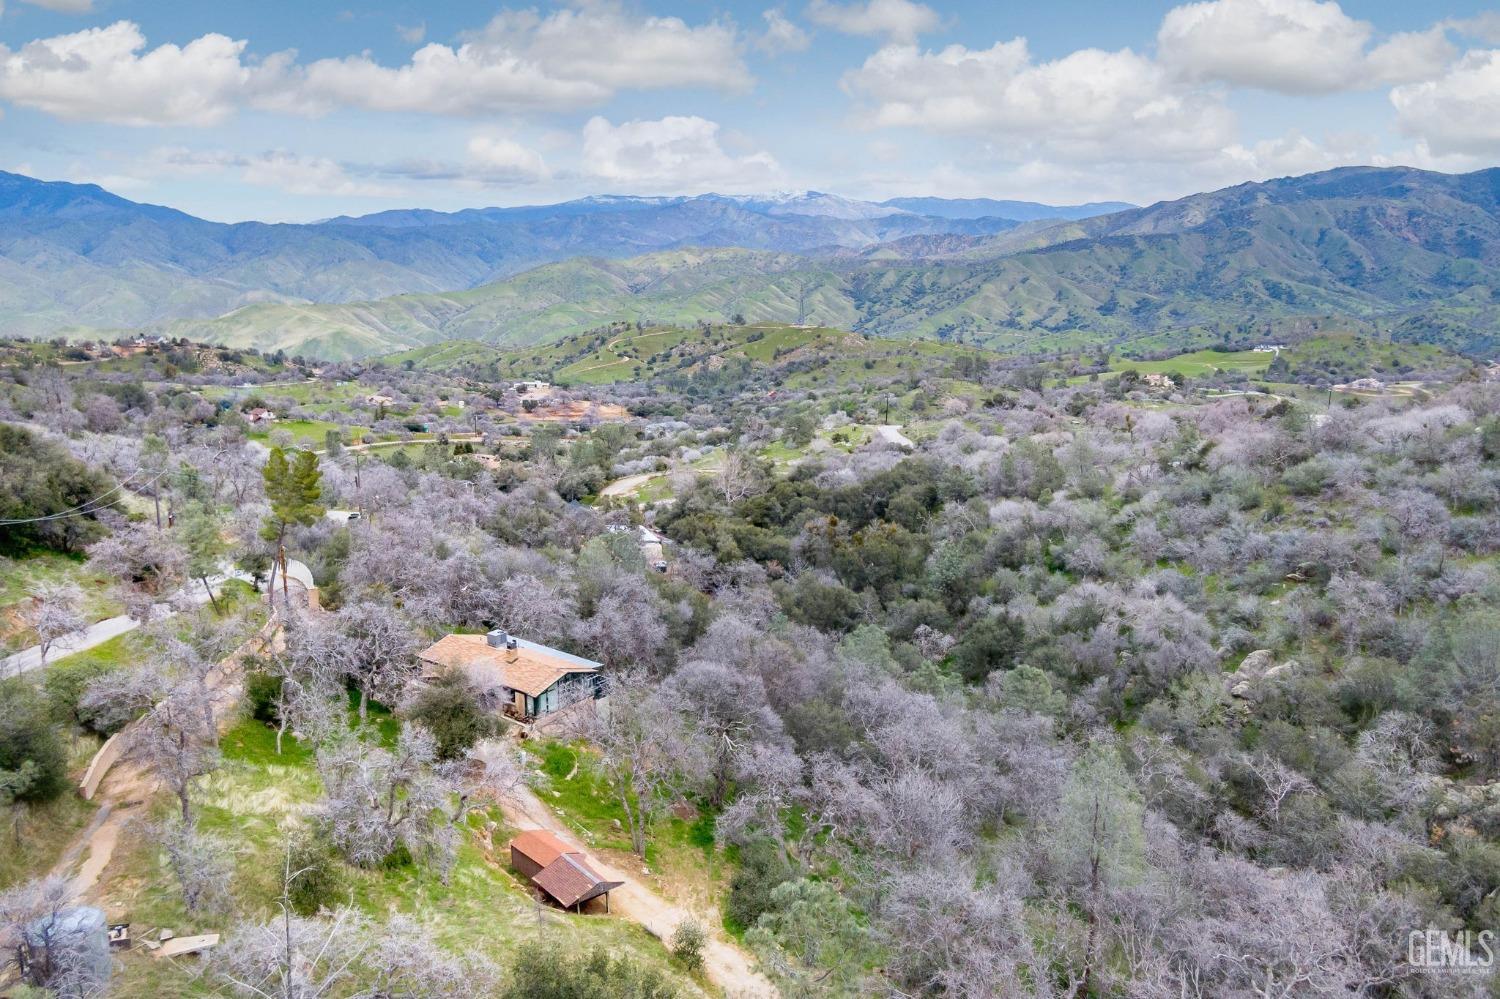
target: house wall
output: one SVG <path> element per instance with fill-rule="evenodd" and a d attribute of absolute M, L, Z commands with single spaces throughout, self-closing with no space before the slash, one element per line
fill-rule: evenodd
<path fill-rule="evenodd" d="M 542 870 L 542 866 L 538 864 L 512 846 L 511 851 L 511 864 L 516 871 L 529 879 L 533 878 Z"/>

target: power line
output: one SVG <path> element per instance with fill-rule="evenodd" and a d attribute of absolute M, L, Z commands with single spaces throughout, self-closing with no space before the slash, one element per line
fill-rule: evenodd
<path fill-rule="evenodd" d="M 133 472 L 114 487 L 101 495 L 69 509 L 40 517 L 19 519 L 0 519 L 0 526 L 16 526 L 33 523 L 45 522 L 79 516 L 86 516 L 97 512 L 105 506 L 113 505 L 114 501 L 99 506 L 95 506 L 107 497 L 125 487 L 139 472 Z M 154 484 L 157 480 L 171 472 L 168 466 L 141 484 L 142 488 Z M 227 453 L 228 448 L 221 448 L 210 457 L 216 459 Z"/>
<path fill-rule="evenodd" d="M 137 473 L 133 473 L 113 488 L 98 496 L 74 507 L 51 514 L 32 518 L 8 519 L 0 519 L 0 526 L 15 526 L 52 521 L 74 517 L 92 515 L 105 507 L 113 505 L 117 500 L 104 503 L 105 498 L 122 489 L 134 478 Z M 164 469 L 149 480 L 140 484 L 143 487 L 150 485 L 171 470 Z"/>

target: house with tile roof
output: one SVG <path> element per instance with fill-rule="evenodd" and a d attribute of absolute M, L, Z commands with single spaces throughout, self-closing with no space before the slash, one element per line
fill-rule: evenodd
<path fill-rule="evenodd" d="M 497 629 L 486 634 L 449 634 L 419 654 L 423 679 L 432 680 L 454 669 L 463 670 L 482 693 L 488 705 L 522 722 L 539 722 L 579 704 L 599 700 L 606 695 L 600 663 L 519 638 Z"/>

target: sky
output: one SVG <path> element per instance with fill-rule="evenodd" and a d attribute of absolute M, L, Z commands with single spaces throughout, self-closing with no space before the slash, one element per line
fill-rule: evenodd
<path fill-rule="evenodd" d="M 300 221 L 410 207 L 441 209 L 548 203 L 594 194 L 759 193 L 810 189 L 873 200 L 906 195 L 1019 199 L 1064 204 L 1116 199 L 1143 204 L 1238 183 L 1355 164 L 1407 165 L 1456 173 L 1500 164 L 1500 9 L 1462 0 L 1339 2 L 1332 0 L 1207 0 L 1184 4 L 1090 0 L 934 2 L 911 0 L 644 0 L 514 4 L 256 0 L 256 4 L 144 0 L 0 0 L 0 168 L 45 179 L 98 183 L 119 194 L 223 221 Z"/>

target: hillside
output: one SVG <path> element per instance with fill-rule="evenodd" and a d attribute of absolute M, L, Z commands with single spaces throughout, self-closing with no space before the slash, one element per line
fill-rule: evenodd
<path fill-rule="evenodd" d="M 255 305 L 214 320 L 172 322 L 167 328 L 172 335 L 211 342 L 287 350 L 330 359 L 359 357 L 453 339 L 470 339 L 505 345 L 537 344 L 622 320 L 691 325 L 703 316 L 725 321 L 736 313 L 790 322 L 801 320 L 848 327 L 858 319 L 831 272 L 809 271 L 810 261 L 798 256 L 734 249 L 672 251 L 626 260 L 580 258 L 547 265 L 480 288 L 441 295 L 409 295 L 343 305 Z"/>
<path fill-rule="evenodd" d="M 746 373 L 763 372 L 793 384 L 813 373 L 839 382 L 854 377 L 908 376 L 931 372 L 938 365 L 973 356 L 993 360 L 995 355 L 979 349 L 927 341 L 905 342 L 881 339 L 826 327 L 755 323 L 742 326 L 667 326 L 638 329 L 626 323 L 522 349 L 507 350 L 475 341 L 457 340 L 373 358 L 372 363 L 414 371 L 459 375 L 492 382 L 515 378 L 538 378 L 567 387 L 690 377 L 732 369 Z"/>
<path fill-rule="evenodd" d="M 831 247 L 857 248 L 921 233 L 995 234 L 1018 224 L 1009 218 L 974 218 L 962 210 L 943 218 L 824 195 L 755 199 L 707 195 L 689 198 L 589 198 L 558 205 L 467 210 L 453 213 L 405 210 L 305 225 L 209 222 L 169 208 L 135 203 L 92 185 L 47 182 L 0 172 L 0 322 L 11 334 L 39 336 L 72 327 L 131 327 L 183 318 L 209 317 L 261 302 L 349 302 L 396 295 L 468 288 L 542 264 L 584 254 L 623 258 L 681 246 L 735 247 L 802 252 Z"/>
<path fill-rule="evenodd" d="M 1499 170 L 1453 176 L 1410 170 L 1351 169 L 1234 188 L 1094 219 L 1020 225 L 1001 235 L 927 234 L 816 256 L 732 249 L 680 250 L 624 260 L 585 258 L 551 264 L 460 293 L 404 296 L 337 306 L 253 305 L 215 320 L 175 323 L 171 332 L 220 343 L 342 359 L 456 338 L 511 345 L 544 342 L 618 321 L 689 325 L 701 319 L 722 324 L 738 314 L 755 321 L 836 326 L 884 337 L 961 339 L 1019 351 L 1055 351 L 1150 336 L 1168 346 L 1188 343 L 1190 329 L 1209 329 L 1213 336 L 1271 334 L 1311 316 L 1343 316 L 1410 342 L 1438 342 L 1451 349 L 1488 355 L 1499 346 L 1500 314 L 1489 290 L 1500 280 L 1500 220 L 1496 213 Z"/>

